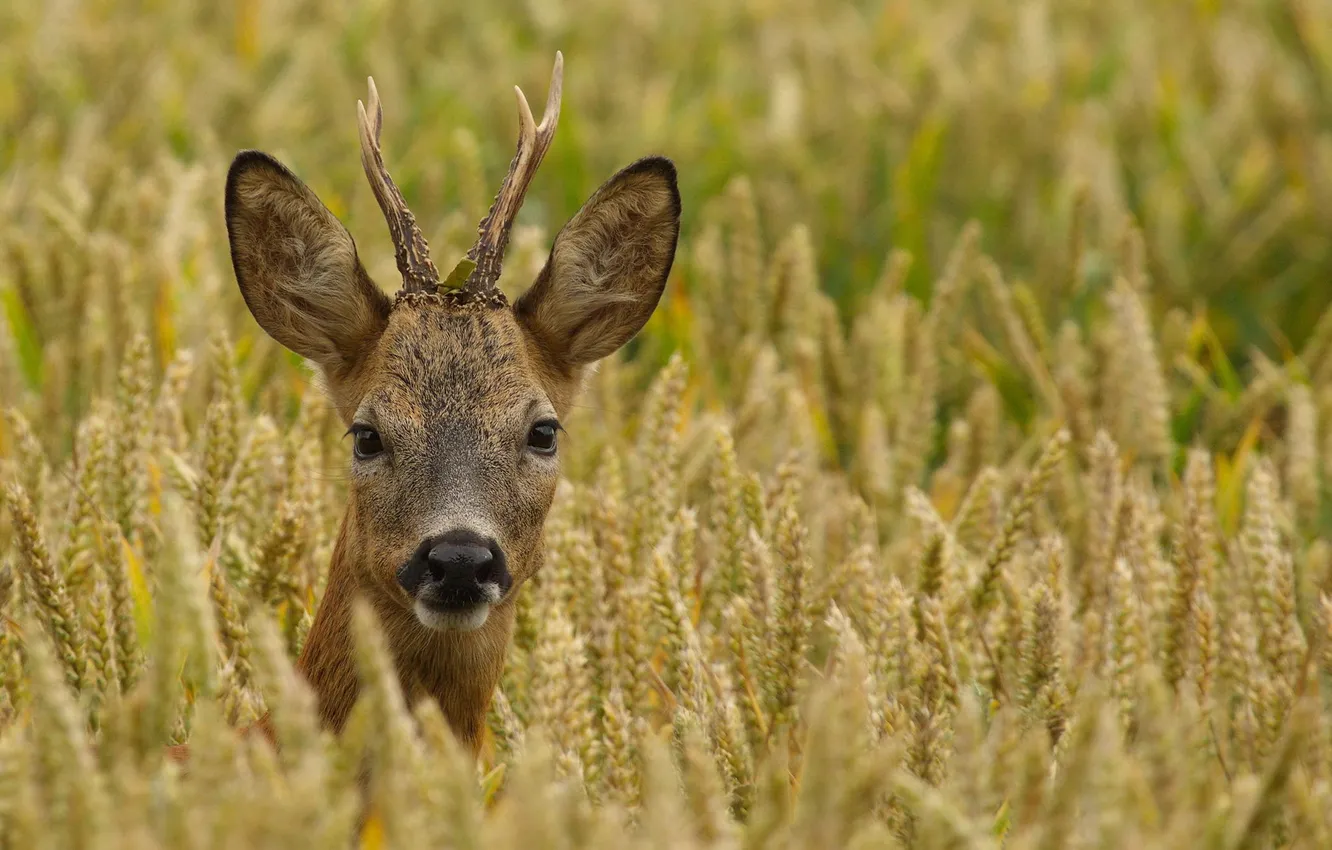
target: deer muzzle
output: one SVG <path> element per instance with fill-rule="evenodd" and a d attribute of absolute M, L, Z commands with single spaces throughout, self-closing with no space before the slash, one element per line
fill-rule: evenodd
<path fill-rule="evenodd" d="M 409 560 L 398 570 L 397 581 L 413 599 L 413 611 L 424 626 L 439 630 L 474 630 L 485 623 L 491 607 L 501 601 L 513 584 L 504 553 L 497 541 L 460 529 L 423 540 Z"/>

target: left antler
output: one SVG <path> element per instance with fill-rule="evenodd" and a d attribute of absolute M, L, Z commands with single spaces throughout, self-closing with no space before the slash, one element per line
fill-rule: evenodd
<path fill-rule="evenodd" d="M 369 78 L 369 116 L 364 104 L 358 100 L 358 113 L 362 164 L 375 196 L 387 222 L 394 245 L 396 262 L 403 279 L 403 292 L 435 292 L 440 279 L 436 268 L 430 258 L 428 245 L 401 193 L 392 180 L 383 162 L 379 142 L 383 119 L 382 107 L 373 78 Z"/>

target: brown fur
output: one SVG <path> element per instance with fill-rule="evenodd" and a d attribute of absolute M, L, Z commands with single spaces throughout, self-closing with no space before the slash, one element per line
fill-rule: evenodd
<path fill-rule="evenodd" d="M 435 698 L 456 735 L 476 753 L 491 697 L 501 675 L 513 625 L 515 596 L 542 565 L 542 528 L 556 489 L 559 459 L 527 452 L 526 434 L 537 419 L 568 415 L 588 365 L 616 351 L 642 328 L 658 304 L 674 259 L 681 207 L 672 163 L 659 157 L 640 160 L 609 179 L 558 234 L 543 272 L 512 309 L 500 298 L 467 301 L 444 294 L 412 294 L 392 303 L 368 278 L 349 233 L 300 180 L 268 155 L 245 151 L 233 163 L 227 184 L 226 211 L 234 267 L 243 297 L 255 319 L 274 340 L 315 362 L 344 424 L 366 424 L 378 430 L 387 450 L 379 459 L 351 462 L 350 492 L 324 595 L 297 667 L 316 693 L 321 722 L 340 731 L 359 692 L 351 648 L 351 604 L 358 595 L 368 600 L 380 618 L 406 699 Z M 506 554 L 514 585 L 475 632 L 434 631 L 420 624 L 394 574 L 423 539 L 462 527 L 495 537 Z M 258 730 L 273 737 L 265 717 Z"/>

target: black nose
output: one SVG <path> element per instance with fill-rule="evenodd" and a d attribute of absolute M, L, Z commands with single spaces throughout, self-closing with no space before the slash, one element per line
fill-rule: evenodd
<path fill-rule="evenodd" d="M 503 551 L 497 542 L 468 531 L 454 531 L 423 540 L 413 555 L 398 571 L 397 578 L 401 586 L 420 601 L 441 608 L 462 608 L 485 602 L 496 602 L 509 590 L 512 583 Z"/>
<path fill-rule="evenodd" d="M 466 575 L 474 576 L 477 582 L 481 583 L 486 580 L 482 575 L 495 559 L 490 547 L 464 543 L 441 541 L 432 546 L 426 556 L 429 577 L 436 582 L 456 577 L 460 578 Z"/>

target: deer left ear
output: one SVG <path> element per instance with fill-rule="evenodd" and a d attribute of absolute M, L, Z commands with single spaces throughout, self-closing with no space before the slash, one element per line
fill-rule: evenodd
<path fill-rule="evenodd" d="M 643 328 L 659 303 L 674 259 L 678 240 L 681 206 L 675 166 L 669 159 L 651 156 L 622 169 L 599 188 L 556 236 L 548 261 L 535 282 L 513 307 L 518 318 L 562 367 L 571 369 L 600 360 L 620 348 Z"/>

